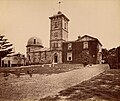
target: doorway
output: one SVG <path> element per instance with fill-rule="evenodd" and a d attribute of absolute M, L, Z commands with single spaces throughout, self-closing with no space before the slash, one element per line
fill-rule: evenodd
<path fill-rule="evenodd" d="M 57 63 L 58 61 L 58 56 L 56 52 L 54 55 L 54 63 Z"/>

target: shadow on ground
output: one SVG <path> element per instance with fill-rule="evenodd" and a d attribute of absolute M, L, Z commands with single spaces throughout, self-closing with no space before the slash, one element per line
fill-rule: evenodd
<path fill-rule="evenodd" d="M 45 98 L 39 100 L 42 101 L 78 101 L 82 100 L 83 101 L 83 100 L 88 101 L 120 101 L 120 70 L 118 69 L 114 70 L 116 69 L 110 69 L 112 70 L 108 70 L 94 77 L 89 80 L 83 82 L 79 84 L 68 88 L 59 92 L 57 95 L 53 96 L 49 96 Z"/>

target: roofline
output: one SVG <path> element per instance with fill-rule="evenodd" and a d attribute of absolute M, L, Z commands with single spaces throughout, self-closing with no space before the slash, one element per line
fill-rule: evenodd
<path fill-rule="evenodd" d="M 62 16 L 64 16 L 69 22 L 70 20 L 63 14 L 58 14 L 54 15 L 48 18 L 51 19 L 55 17 Z"/>
<path fill-rule="evenodd" d="M 96 38 L 94 37 L 92 37 L 88 35 L 85 35 L 80 38 L 86 37 L 86 36 L 94 39 L 98 41 L 98 43 L 102 46 L 101 42 Z M 77 38 L 76 42 L 78 40 Z"/>
<path fill-rule="evenodd" d="M 51 50 L 38 50 L 30 52 L 31 53 L 43 52 L 51 52 Z"/>
<path fill-rule="evenodd" d="M 62 42 L 65 43 L 76 42 L 74 41 L 64 41 L 66 42 Z"/>
<path fill-rule="evenodd" d="M 45 46 L 39 45 L 26 45 L 26 47 L 34 46 L 35 47 L 42 47 L 43 48 Z"/>

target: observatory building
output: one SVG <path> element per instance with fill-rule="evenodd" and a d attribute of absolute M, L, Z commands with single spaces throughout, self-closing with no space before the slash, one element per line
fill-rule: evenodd
<path fill-rule="evenodd" d="M 50 22 L 50 46 L 51 47 L 47 48 L 42 45 L 42 40 L 38 37 L 31 37 L 28 41 L 26 47 L 26 51 L 27 57 L 29 64 L 42 64 L 47 63 L 45 64 L 54 63 L 83 63 L 83 61 L 87 61 L 85 62 L 92 64 L 101 63 L 102 61 L 102 56 L 101 52 L 102 48 L 102 45 L 98 39 L 87 35 L 85 35 L 81 37 L 79 36 L 77 40 L 73 41 L 68 41 L 68 24 L 69 20 L 60 10 L 58 13 L 50 17 L 49 16 Z"/>

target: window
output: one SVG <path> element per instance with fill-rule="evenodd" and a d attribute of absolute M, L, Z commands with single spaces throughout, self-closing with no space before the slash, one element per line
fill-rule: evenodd
<path fill-rule="evenodd" d="M 83 49 L 88 49 L 88 42 L 83 42 Z"/>
<path fill-rule="evenodd" d="M 68 50 L 72 50 L 72 43 L 68 43 Z"/>
<path fill-rule="evenodd" d="M 30 48 L 28 48 L 28 52 L 30 52 Z"/>
<path fill-rule="evenodd" d="M 58 47 L 62 47 L 61 43 L 59 41 L 58 46 Z"/>
<path fill-rule="evenodd" d="M 54 47 L 54 43 L 51 43 L 51 47 Z"/>
<path fill-rule="evenodd" d="M 55 43 L 53 43 L 53 47 L 55 48 Z"/>
<path fill-rule="evenodd" d="M 52 47 L 55 48 L 59 47 L 58 46 L 58 44 L 59 43 L 56 42 L 52 43 Z"/>
<path fill-rule="evenodd" d="M 58 26 L 58 23 L 56 21 L 55 23 L 55 28 L 59 27 Z"/>
<path fill-rule="evenodd" d="M 36 44 L 36 39 L 34 39 L 34 44 Z"/>
<path fill-rule="evenodd" d="M 66 29 L 67 28 L 67 24 L 65 22 L 64 24 L 64 28 Z"/>
<path fill-rule="evenodd" d="M 30 60 L 30 56 L 28 56 L 29 62 Z"/>
<path fill-rule="evenodd" d="M 68 52 L 70 53 L 67 53 L 67 61 L 72 61 L 72 52 Z"/>
<path fill-rule="evenodd" d="M 58 47 L 58 43 L 55 43 L 55 47 L 57 48 Z"/>

